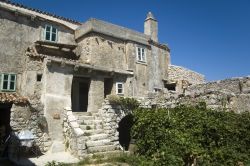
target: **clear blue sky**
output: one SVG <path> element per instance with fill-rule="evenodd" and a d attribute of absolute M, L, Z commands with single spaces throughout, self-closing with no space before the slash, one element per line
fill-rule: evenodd
<path fill-rule="evenodd" d="M 148 11 L 152 11 L 159 23 L 159 42 L 168 44 L 171 50 L 171 60 L 172 64 L 183 66 L 201 73 L 205 75 L 208 81 L 228 78 L 231 77 L 245 76 L 250 75 L 250 0 L 12 0 L 31 7 L 36 8 L 69 18 L 83 22 L 92 17 L 104 20 L 116 24 L 130 28 L 138 31 L 143 32 L 143 28 L 144 20 Z"/>

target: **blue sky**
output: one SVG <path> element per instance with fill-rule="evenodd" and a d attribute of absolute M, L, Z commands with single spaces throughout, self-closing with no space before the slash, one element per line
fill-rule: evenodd
<path fill-rule="evenodd" d="M 183 66 L 201 73 L 205 75 L 208 81 L 223 79 L 233 77 L 245 76 L 250 75 L 250 0 L 69 0 L 12 0 L 28 6 L 50 12 L 62 16 L 83 22 L 92 17 L 104 20 L 116 24 L 130 28 L 138 31 L 143 32 L 144 20 L 148 11 L 152 11 L 158 21 L 159 27 L 159 42 L 168 44 L 171 50 L 171 63 L 177 65 Z"/>

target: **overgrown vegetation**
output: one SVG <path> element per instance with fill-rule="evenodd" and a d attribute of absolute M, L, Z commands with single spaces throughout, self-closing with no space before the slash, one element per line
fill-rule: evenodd
<path fill-rule="evenodd" d="M 121 97 L 117 95 L 109 95 L 107 99 L 109 100 L 110 104 L 114 105 L 118 105 L 122 107 L 121 108 L 125 111 L 130 111 L 134 110 L 138 108 L 140 104 L 137 100 L 133 98 Z"/>
<path fill-rule="evenodd" d="M 138 151 L 138 154 L 144 156 L 149 160 L 153 160 L 155 165 L 166 165 L 177 166 L 184 165 L 188 166 L 192 164 L 196 165 L 215 166 L 221 165 L 230 166 L 238 165 L 243 162 L 245 165 L 250 164 L 250 114 L 248 113 L 237 114 L 232 112 L 220 112 L 208 109 L 207 110 L 204 102 L 198 106 L 194 107 L 188 106 L 182 106 L 172 109 L 147 109 L 139 108 L 134 111 L 134 118 L 135 122 L 133 128 L 133 137 L 135 138 Z"/>
<path fill-rule="evenodd" d="M 125 110 L 129 110 L 133 117 L 132 137 L 135 141 L 136 145 L 136 149 L 135 154 L 131 155 L 124 154 L 118 155 L 114 155 L 107 157 L 99 156 L 95 156 L 85 159 L 77 164 L 72 164 L 79 166 L 105 163 L 109 165 L 121 165 L 125 163 L 131 166 L 205 166 L 245 166 L 250 165 L 250 113 L 246 112 L 238 114 L 232 112 L 218 111 L 207 109 L 205 103 L 201 103 L 196 106 L 181 106 L 170 109 L 157 108 L 153 109 L 139 108 L 139 104 L 136 100 L 128 98 L 120 98 L 120 97 L 113 100 Z M 60 166 L 62 163 L 52 163 L 47 166 L 53 166 L 53 164 Z"/>

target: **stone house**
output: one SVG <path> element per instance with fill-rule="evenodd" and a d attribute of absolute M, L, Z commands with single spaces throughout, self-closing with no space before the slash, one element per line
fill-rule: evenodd
<path fill-rule="evenodd" d="M 1 125 L 5 127 L 6 136 L 12 131 L 17 133 L 24 129 L 31 130 L 37 137 L 36 143 L 42 152 L 54 147 L 54 149 L 63 149 L 65 142 L 64 132 L 63 130 L 64 110 L 71 111 L 77 115 L 86 115 L 85 111 L 94 115 L 101 108 L 106 96 L 111 94 L 134 98 L 146 97 L 150 94 L 162 91 L 167 93 L 169 84 L 173 83 L 168 78 L 170 63 L 170 48 L 165 44 L 158 43 L 158 23 L 154 16 L 149 12 L 144 22 L 144 33 L 139 32 L 103 21 L 96 19 L 90 19 L 83 23 L 57 16 L 8 1 L 0 0 L 0 109 Z M 205 80 L 203 76 L 194 74 L 193 77 L 199 77 L 202 83 Z"/>

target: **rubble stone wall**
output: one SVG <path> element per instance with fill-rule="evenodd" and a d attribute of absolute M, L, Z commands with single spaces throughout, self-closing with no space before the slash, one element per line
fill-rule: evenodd
<path fill-rule="evenodd" d="M 99 114 L 101 115 L 103 122 L 103 128 L 105 132 L 105 133 L 109 135 L 109 139 L 111 140 L 112 144 L 116 146 L 118 150 L 119 149 L 121 149 L 118 147 L 121 147 L 119 141 L 119 130 L 118 132 L 119 123 L 128 113 L 121 109 L 121 107 L 117 105 L 111 104 L 110 103 L 108 100 L 105 100 L 101 109 L 99 109 Z"/>
<path fill-rule="evenodd" d="M 189 82 L 189 83 L 193 85 L 197 84 L 201 84 L 205 82 L 205 78 L 204 75 L 201 74 L 191 70 L 185 68 L 180 66 L 170 65 L 168 69 L 169 73 L 168 71 L 168 79 L 172 81 L 184 80 Z"/>
<path fill-rule="evenodd" d="M 187 88 L 184 94 L 180 94 L 176 93 L 165 95 L 160 95 L 152 99 L 145 99 L 142 103 L 142 107 L 150 108 L 154 106 L 166 108 L 173 108 L 179 105 L 184 104 L 191 105 L 195 105 L 201 102 L 205 102 L 208 108 L 219 110 L 239 112 L 250 111 L 250 77 L 246 77 L 242 78 L 236 78 L 213 82 L 203 84 L 193 85 Z"/>
<path fill-rule="evenodd" d="M 64 111 L 63 128 L 65 149 L 71 153 L 72 155 L 76 156 L 81 159 L 85 157 L 87 153 L 86 144 L 85 146 L 86 140 L 87 139 L 84 135 L 84 133 L 82 129 L 80 128 L 76 118 L 72 113 L 73 112 L 69 109 L 70 110 L 65 109 Z"/>
<path fill-rule="evenodd" d="M 10 125 L 13 133 L 16 137 L 21 130 L 28 130 L 32 132 L 34 134 L 35 138 L 35 146 L 42 152 L 46 152 L 49 148 L 51 144 L 51 141 L 49 136 L 47 132 L 47 123 L 45 118 L 43 118 L 43 113 L 42 109 L 37 107 L 33 107 L 32 105 L 25 105 L 27 106 L 19 105 L 13 105 L 11 110 L 11 114 Z M 14 144 L 12 148 L 10 148 L 10 153 L 11 155 L 15 153 L 16 153 L 16 148 Z"/>

